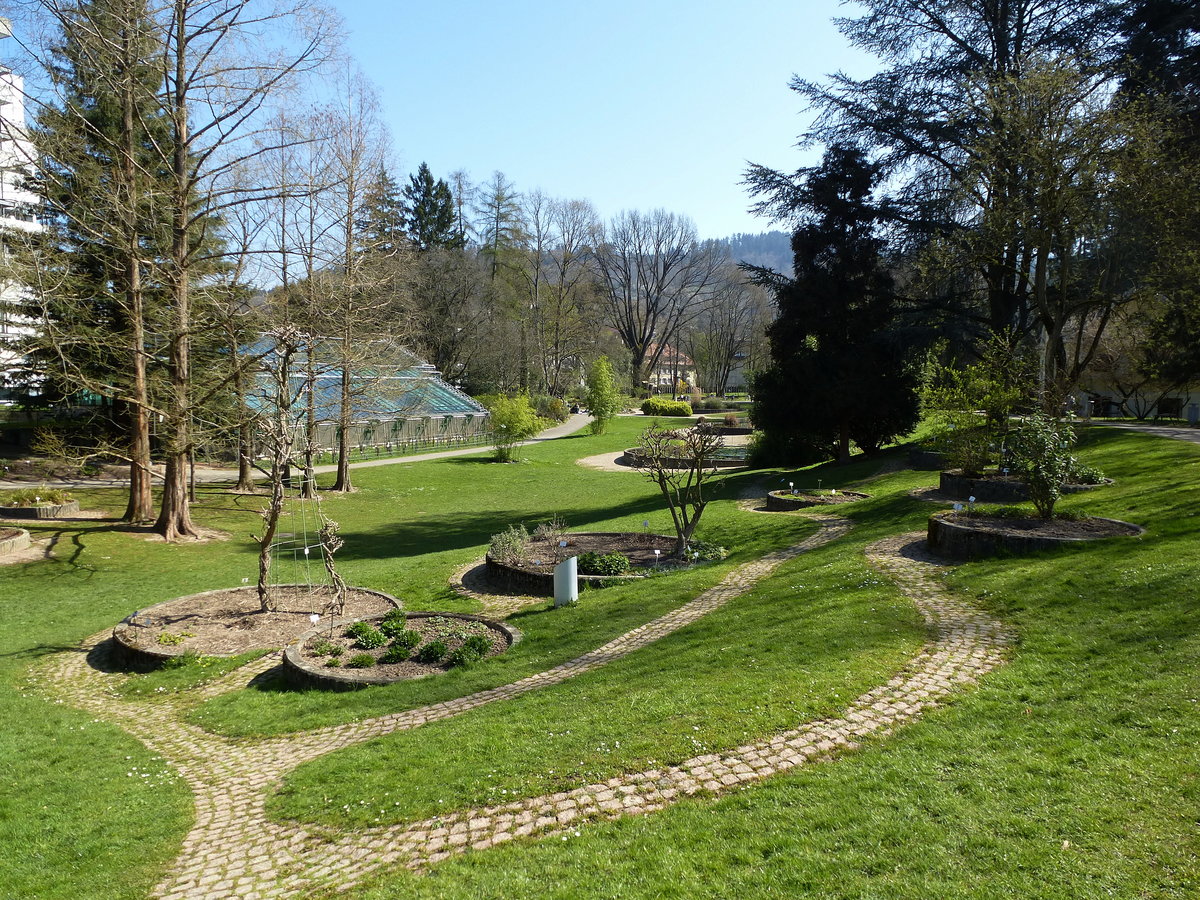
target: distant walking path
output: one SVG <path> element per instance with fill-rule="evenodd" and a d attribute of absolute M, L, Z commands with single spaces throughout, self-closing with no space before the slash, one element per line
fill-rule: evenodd
<path fill-rule="evenodd" d="M 351 462 L 352 469 L 410 463 L 493 452 L 493 447 L 483 446 Z M 573 414 L 564 422 L 547 429 L 534 438 L 517 445 L 526 446 L 571 435 L 585 427 L 592 420 L 588 414 Z M 119 479 L 69 479 L 39 482 L 39 486 L 77 489 L 107 487 L 126 487 L 129 482 L 127 478 Z M 197 468 L 195 475 L 197 483 L 234 483 L 237 479 L 236 469 Z M 0 489 L 29 488 L 34 482 L 0 480 Z M 336 464 L 314 466 L 314 471 L 318 474 L 337 472 Z M 163 480 L 160 471 L 153 474 L 155 481 Z"/>
<path fill-rule="evenodd" d="M 1093 422 L 1092 424 L 1127 430 L 1131 430 L 1193 443 L 1200 444 L 1200 428 L 1194 428 L 1183 426 L 1167 426 L 1120 422 Z"/>

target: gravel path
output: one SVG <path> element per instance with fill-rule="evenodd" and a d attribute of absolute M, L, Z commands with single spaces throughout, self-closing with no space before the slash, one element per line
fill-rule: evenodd
<path fill-rule="evenodd" d="M 821 530 L 801 543 L 737 567 L 718 584 L 677 609 L 571 661 L 513 683 L 443 703 L 343 725 L 260 740 L 229 740 L 186 724 L 172 703 L 117 701 L 108 687 L 116 674 L 107 669 L 107 634 L 95 635 L 78 652 L 58 654 L 38 673 L 51 693 L 97 715 L 117 722 L 180 772 L 196 795 L 196 821 L 167 877 L 154 894 L 167 900 L 200 900 L 305 897 L 319 890 L 343 892 L 383 866 L 420 868 L 465 850 L 481 850 L 516 838 L 557 834 L 589 822 L 651 812 L 691 794 L 715 794 L 852 749 L 869 734 L 885 734 L 913 719 L 961 685 L 972 682 L 1002 662 L 1011 639 L 1001 624 L 944 591 L 919 534 L 891 538 L 867 548 L 868 561 L 897 582 L 926 619 L 930 636 L 926 646 L 894 679 L 854 700 L 839 718 L 802 723 L 767 740 L 687 760 L 675 766 L 632 773 L 571 790 L 396 826 L 341 832 L 267 821 L 263 801 L 289 771 L 324 754 L 398 730 L 409 729 L 565 681 L 627 655 L 690 624 L 747 591 L 785 561 L 848 533 L 850 522 L 831 516 L 813 516 Z M 200 690 L 204 697 L 239 688 L 278 662 L 267 656 Z"/>

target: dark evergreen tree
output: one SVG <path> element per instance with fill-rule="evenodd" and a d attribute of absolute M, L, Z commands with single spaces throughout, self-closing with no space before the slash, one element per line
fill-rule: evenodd
<path fill-rule="evenodd" d="M 410 184 L 403 189 L 405 201 L 405 222 L 408 236 L 417 249 L 423 251 L 435 247 L 456 247 L 461 246 L 452 194 L 446 182 L 440 179 L 435 182 L 427 164 L 423 162 L 416 173 L 410 176 Z"/>
<path fill-rule="evenodd" d="M 857 148 L 837 144 L 827 151 L 820 166 L 790 178 L 777 174 L 758 188 L 800 223 L 792 235 L 795 277 L 748 267 L 756 280 L 774 292 L 779 316 L 768 330 L 773 364 L 753 381 L 754 422 L 764 433 L 764 451 L 780 462 L 802 464 L 835 452 L 840 460 L 848 460 L 851 439 L 868 452 L 912 429 L 918 420 L 917 380 L 908 343 L 898 325 L 897 301 L 881 255 L 884 245 L 877 233 L 882 214 L 872 197 L 879 170 Z"/>
<path fill-rule="evenodd" d="M 371 255 L 393 256 L 408 245 L 407 214 L 404 198 L 400 187 L 386 167 L 381 166 L 374 182 L 369 188 L 356 224 L 358 252 Z"/>

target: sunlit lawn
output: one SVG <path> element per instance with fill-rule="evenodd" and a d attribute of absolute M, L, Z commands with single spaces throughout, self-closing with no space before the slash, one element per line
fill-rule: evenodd
<path fill-rule="evenodd" d="M 1083 453 L 1118 483 L 1062 502 L 1064 507 L 1137 521 L 1150 529 L 1145 537 L 1032 558 L 969 563 L 949 576 L 955 589 L 977 596 L 1020 633 L 1015 659 L 944 709 L 838 762 L 775 778 L 719 800 L 689 801 L 651 816 L 586 827 L 569 839 L 526 842 L 441 863 L 424 875 L 388 871 L 354 896 L 505 897 L 1192 897 L 1200 894 L 1197 854 L 1200 657 L 1196 605 L 1200 447 L 1095 428 Z M 273 816 L 338 825 L 406 821 L 442 810 L 542 793 L 737 744 L 843 708 L 849 698 L 888 677 L 919 645 L 922 635 L 914 609 L 862 559 L 865 544 L 897 531 L 919 529 L 931 508 L 905 493 L 937 475 L 902 471 L 869 482 L 872 499 L 842 508 L 858 522 L 851 536 L 782 566 L 754 590 L 675 635 L 587 675 L 415 731 L 396 734 L 316 760 L 293 773 L 270 805 Z M 191 817 L 188 791 L 143 748 L 114 727 L 40 696 L 28 683 L 39 659 L 111 625 L 135 608 L 253 577 L 257 500 L 207 490 L 197 518 L 231 537 L 205 544 L 168 546 L 92 522 L 34 527 L 56 538 L 56 560 L 0 569 L 0 702 L 5 789 L 0 794 L 0 898 L 143 898 L 177 851 Z M 452 571 L 482 554 L 489 535 L 518 520 L 531 526 L 557 513 L 576 530 L 671 529 L 661 501 L 643 477 L 582 469 L 573 460 L 631 443 L 643 420 L 620 418 L 609 436 L 577 436 L 525 449 L 521 465 L 499 465 L 474 457 L 357 470 L 353 497 L 326 497 L 323 511 L 343 525 L 342 568 L 349 582 L 394 593 L 410 608 L 472 610 L 476 605 L 446 587 Z M 738 564 L 813 533 L 804 517 L 756 515 L 737 509 L 732 499 L 745 487 L 774 487 L 783 476 L 803 486 L 849 485 L 879 469 L 867 460 L 841 471 L 729 474 L 705 517 L 701 536 L 732 548 L 730 559 L 691 572 L 584 594 L 579 607 L 557 611 L 538 606 L 513 618 L 527 639 L 504 656 L 450 676 L 347 694 L 287 691 L 271 683 L 196 705 L 188 715 L 202 726 L 234 735 L 280 733 L 418 706 L 510 681 L 580 654 L 696 596 Z M 179 690 L 221 671 L 212 664 L 138 676 L 121 688 L 130 702 Z M 83 505 L 118 512 L 119 492 L 90 492 Z"/>

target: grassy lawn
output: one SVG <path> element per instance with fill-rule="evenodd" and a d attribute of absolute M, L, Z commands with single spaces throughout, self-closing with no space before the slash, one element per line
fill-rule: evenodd
<path fill-rule="evenodd" d="M 353 894 L 358 897 L 922 897 L 1193 897 L 1200 894 L 1200 783 L 1200 612 L 1195 601 L 1200 575 L 1200 447 L 1096 427 L 1085 437 L 1083 454 L 1118 483 L 1061 501 L 1065 509 L 1129 519 L 1149 528 L 1146 537 L 1029 558 L 964 564 L 949 575 L 955 589 L 981 598 L 1021 636 L 1013 661 L 947 707 L 843 760 L 780 777 L 717 800 L 689 800 L 658 814 L 583 828 L 577 836 L 521 843 L 440 863 L 425 875 L 389 871 Z M 752 591 L 674 635 L 585 676 L 410 732 L 393 734 L 313 761 L 292 773 L 270 804 L 276 817 L 340 826 L 401 822 L 443 811 L 565 788 L 743 742 L 843 708 L 847 700 L 888 677 L 918 646 L 922 636 L 912 607 L 862 560 L 863 545 L 897 531 L 919 529 L 932 507 L 907 497 L 909 487 L 934 483 L 937 474 L 900 471 L 869 481 L 870 499 L 836 510 L 857 520 L 850 536 L 783 565 Z M 0 802 L 0 898 L 144 898 L 172 859 L 192 817 L 188 791 L 145 748 L 112 726 L 42 696 L 30 682 L 31 665 L 149 604 L 253 577 L 257 500 L 209 490 L 198 507 L 199 521 L 232 537 L 199 545 L 168 546 L 91 522 L 30 526 L 56 540 L 57 560 L 0 568 L 0 712 L 0 757 L 7 781 Z M 489 535 L 518 520 L 531 526 L 557 512 L 575 530 L 670 529 L 668 515 L 644 478 L 581 468 L 573 460 L 630 444 L 645 420 L 619 418 L 609 436 L 581 435 L 524 449 L 522 465 L 502 466 L 474 457 L 357 470 L 355 495 L 325 500 L 325 512 L 343 525 L 342 568 L 349 582 L 393 593 L 410 608 L 473 611 L 474 603 L 447 589 L 449 573 L 481 555 Z M 277 734 L 410 708 L 514 680 L 573 657 L 689 600 L 740 563 L 802 539 L 814 529 L 803 517 L 757 515 L 738 510 L 732 500 L 744 487 L 793 479 L 801 487 L 848 485 L 877 471 L 877 461 L 842 469 L 727 475 L 699 535 L 732 548 L 730 559 L 686 573 L 584 594 L 578 607 L 557 611 L 538 607 L 512 618 L 527 638 L 507 655 L 444 677 L 341 695 L 288 691 L 270 683 L 192 705 L 191 720 L 230 735 Z M 117 690 L 130 701 L 178 692 L 225 669 L 210 663 L 128 678 Z M 85 492 L 84 507 L 120 511 L 119 492 Z"/>

